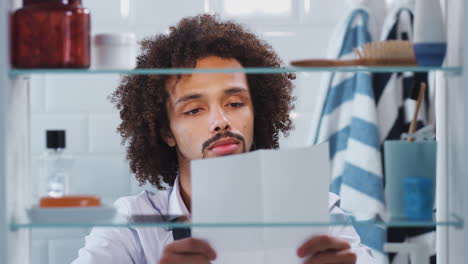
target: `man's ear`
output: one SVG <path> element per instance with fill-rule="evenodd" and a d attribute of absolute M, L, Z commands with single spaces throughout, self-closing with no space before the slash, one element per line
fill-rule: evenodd
<path fill-rule="evenodd" d="M 176 145 L 176 141 L 172 133 L 169 129 L 163 129 L 161 132 L 162 137 L 166 144 L 171 147 L 175 147 Z"/>

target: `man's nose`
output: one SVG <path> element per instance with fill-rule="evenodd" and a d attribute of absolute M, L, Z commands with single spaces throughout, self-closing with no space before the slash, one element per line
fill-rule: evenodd
<path fill-rule="evenodd" d="M 213 110 L 211 121 L 211 129 L 212 133 L 216 133 L 231 130 L 231 127 L 230 122 L 224 110 L 220 108 L 218 108 Z"/>

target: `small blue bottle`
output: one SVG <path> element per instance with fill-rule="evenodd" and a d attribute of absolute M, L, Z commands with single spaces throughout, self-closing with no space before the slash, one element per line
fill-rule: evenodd
<path fill-rule="evenodd" d="M 410 220 L 429 221 L 433 220 L 433 212 L 434 198 L 432 194 L 433 192 L 433 183 L 432 179 L 426 177 L 414 176 L 404 177 L 403 183 L 405 212 L 406 219 Z"/>

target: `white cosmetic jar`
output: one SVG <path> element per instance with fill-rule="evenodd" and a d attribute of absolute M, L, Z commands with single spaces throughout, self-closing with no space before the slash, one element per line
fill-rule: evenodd
<path fill-rule="evenodd" d="M 136 58 L 137 46 L 135 33 L 105 33 L 101 34 L 95 34 L 93 45 L 92 67 L 96 69 L 134 69 L 136 66 Z"/>

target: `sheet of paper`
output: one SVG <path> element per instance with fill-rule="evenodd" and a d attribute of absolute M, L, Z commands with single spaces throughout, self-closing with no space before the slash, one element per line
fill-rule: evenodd
<path fill-rule="evenodd" d="M 259 155 L 253 152 L 245 154 L 232 156 L 228 158 L 216 158 L 196 161 L 191 164 L 192 174 L 192 222 L 197 223 L 235 223 L 254 222 L 261 223 L 263 218 L 262 201 L 259 191 L 261 187 L 261 169 L 259 165 Z M 193 228 L 192 233 L 194 237 L 201 237 L 216 244 L 216 249 L 223 250 L 239 250 L 250 251 L 263 249 L 263 228 L 203 228 L 199 229 Z"/>
<path fill-rule="evenodd" d="M 328 145 L 323 144 L 313 147 L 297 149 L 269 150 L 262 150 L 244 154 L 211 159 L 193 161 L 191 165 L 192 173 L 192 222 L 197 223 L 283 223 L 306 222 L 325 222 L 329 220 L 328 209 L 329 172 Z M 245 227 L 228 228 L 220 226 L 214 228 L 199 227 L 192 230 L 193 236 L 207 240 L 217 252 L 219 257 L 215 263 L 236 263 L 241 259 L 250 259 L 249 263 L 300 263 L 300 259 L 296 256 L 296 249 L 306 240 L 319 233 L 326 233 L 327 227 Z"/>

